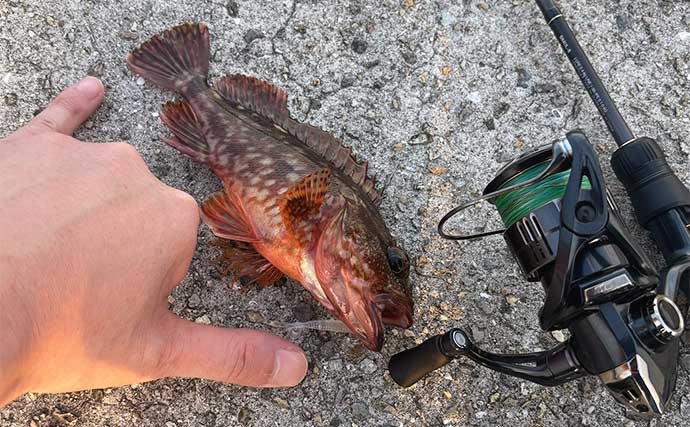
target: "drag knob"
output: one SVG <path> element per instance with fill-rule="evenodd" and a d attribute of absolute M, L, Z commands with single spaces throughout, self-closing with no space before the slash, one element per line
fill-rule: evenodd
<path fill-rule="evenodd" d="M 674 338 L 678 337 L 684 332 L 684 322 L 682 314 L 676 304 L 669 298 L 663 295 L 657 295 L 653 297 L 640 300 L 631 308 L 632 322 L 632 326 L 639 338 L 649 347 L 654 348 L 669 342 Z"/>

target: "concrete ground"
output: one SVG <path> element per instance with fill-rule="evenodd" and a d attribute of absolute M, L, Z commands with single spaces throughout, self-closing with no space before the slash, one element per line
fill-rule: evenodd
<path fill-rule="evenodd" d="M 164 145 L 159 139 L 168 134 L 158 119 L 159 104 L 170 97 L 131 75 L 123 61 L 128 52 L 152 35 L 177 23 L 201 20 L 208 22 L 212 32 L 213 79 L 227 72 L 241 72 L 271 81 L 289 91 L 292 115 L 333 132 L 368 160 L 386 191 L 381 211 L 414 260 L 415 324 L 410 331 L 390 331 L 382 354 L 367 352 L 352 336 L 310 331 L 274 331 L 300 344 L 309 356 L 310 372 L 301 386 L 287 390 L 244 389 L 200 380 L 169 379 L 135 386 L 60 395 L 27 395 L 0 411 L 0 426 L 331 426 L 620 426 L 681 426 L 690 424 L 690 351 L 683 349 L 678 386 L 667 415 L 659 419 L 639 420 L 616 405 L 596 378 L 584 379 L 560 387 L 546 388 L 489 371 L 466 360 L 451 364 L 409 390 L 398 389 L 386 372 L 387 359 L 395 352 L 455 325 L 469 327 L 480 345 L 492 350 L 527 351 L 555 346 L 556 338 L 539 330 L 536 316 L 543 297 L 540 285 L 524 281 L 501 238 L 454 244 L 438 238 L 434 227 L 443 212 L 480 192 L 499 167 L 524 149 L 552 141 L 574 127 L 585 130 L 604 160 L 616 147 L 531 0 L 334 0 L 226 1 L 0 0 L 0 136 L 26 122 L 63 88 L 89 73 L 103 79 L 108 92 L 103 106 L 77 133 L 84 141 L 127 140 L 138 148 L 157 177 L 201 200 L 220 186 L 211 173 Z M 561 0 L 562 6 L 635 131 L 657 137 L 681 178 L 690 185 L 689 154 L 690 2 L 678 0 Z M 199 230 L 199 246 L 190 273 L 171 298 L 171 309 L 182 316 L 218 325 L 268 328 L 263 322 L 323 319 L 329 316 L 294 282 L 244 293 L 228 287 L 208 262 L 215 255 L 206 226 Z M 628 222 L 651 254 L 654 250 L 642 229 L 634 224 L 628 202 L 605 160 L 603 166 Z M 484 229 L 497 224 L 488 208 L 462 218 L 467 229 Z"/>

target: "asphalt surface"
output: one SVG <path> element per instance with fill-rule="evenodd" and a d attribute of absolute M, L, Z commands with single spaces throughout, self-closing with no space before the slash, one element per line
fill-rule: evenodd
<path fill-rule="evenodd" d="M 139 150 L 156 176 L 202 201 L 220 185 L 207 169 L 189 161 L 159 140 L 168 134 L 157 117 L 160 104 L 171 97 L 131 75 L 124 63 L 127 53 L 152 35 L 178 23 L 202 20 L 210 24 L 212 39 L 212 79 L 233 71 L 266 79 L 288 90 L 292 116 L 332 131 L 369 163 L 385 190 L 381 213 L 413 259 L 415 323 L 410 331 L 389 331 L 382 354 L 367 352 L 352 336 L 311 331 L 286 332 L 268 327 L 264 322 L 324 319 L 329 317 L 298 284 L 289 283 L 243 293 L 230 287 L 209 262 L 215 255 L 208 228 L 200 226 L 198 248 L 190 273 L 171 298 L 171 309 L 183 316 L 216 325 L 267 328 L 300 344 L 309 356 L 310 372 L 301 386 L 287 390 L 246 389 L 199 380 L 171 379 L 135 386 L 62 395 L 26 395 L 0 411 L 0 426 L 331 426 L 677 426 L 690 425 L 690 352 L 684 347 L 677 389 L 667 414 L 660 419 L 640 420 L 617 405 L 595 377 L 548 389 L 489 371 L 468 361 L 453 363 L 407 391 L 395 386 L 385 369 L 391 354 L 455 325 L 469 327 L 478 343 L 487 349 L 515 352 L 553 347 L 558 341 L 538 328 L 537 315 L 544 295 L 539 285 L 525 282 L 500 237 L 466 243 L 449 243 L 436 236 L 435 226 L 443 212 L 479 193 L 501 165 L 527 148 L 551 142 L 575 127 L 586 131 L 602 159 L 608 159 L 615 146 L 532 1 L 419 0 L 349 1 L 147 1 L 75 0 L 44 1 L 0 0 L 0 136 L 25 123 L 63 88 L 89 74 L 102 78 L 108 91 L 103 106 L 76 134 L 89 141 L 127 140 Z M 561 0 L 562 7 L 634 130 L 658 138 L 681 180 L 690 185 L 689 155 L 690 1 Z M 634 219 L 621 187 L 605 160 L 603 167 L 629 226 L 651 254 L 655 249 Z M 480 209 L 459 219 L 467 230 L 484 230 L 498 224 L 491 209 Z"/>

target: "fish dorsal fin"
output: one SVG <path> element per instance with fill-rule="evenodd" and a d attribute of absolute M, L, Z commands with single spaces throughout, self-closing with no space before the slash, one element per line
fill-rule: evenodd
<path fill-rule="evenodd" d="M 227 194 L 224 190 L 213 194 L 201 207 L 201 212 L 203 220 L 211 229 L 216 236 L 226 239 L 244 242 L 254 242 L 258 240 L 241 202 L 236 196 Z"/>
<path fill-rule="evenodd" d="M 285 193 L 280 202 L 280 212 L 287 229 L 289 233 L 299 241 L 308 240 L 310 232 L 313 227 L 313 221 L 307 221 L 311 217 L 316 216 L 320 213 L 320 209 L 330 185 L 331 171 L 328 169 L 323 169 L 304 177 L 297 182 Z"/>
<path fill-rule="evenodd" d="M 231 74 L 225 76 L 213 84 L 213 88 L 228 102 L 232 104 L 239 105 L 246 109 L 257 113 L 281 126 L 289 116 L 287 105 L 287 93 L 281 89 L 265 81 L 253 77 L 236 74 Z"/>
<path fill-rule="evenodd" d="M 351 147 L 346 147 L 336 138 L 330 134 L 316 127 L 299 122 L 291 118 L 287 106 L 287 93 L 281 89 L 265 81 L 246 76 L 234 74 L 225 76 L 214 84 L 215 90 L 229 103 L 234 106 L 238 106 L 256 113 L 271 121 L 285 131 L 304 143 L 326 160 L 332 163 L 352 179 L 368 196 L 375 205 L 379 205 L 382 195 L 375 187 L 376 179 L 368 176 L 368 162 L 359 162 L 352 154 Z"/>

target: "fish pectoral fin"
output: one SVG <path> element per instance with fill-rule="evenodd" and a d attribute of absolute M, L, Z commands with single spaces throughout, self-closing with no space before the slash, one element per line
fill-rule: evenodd
<path fill-rule="evenodd" d="M 309 229 L 314 223 L 309 218 L 319 215 L 321 206 L 329 189 L 330 185 L 331 172 L 327 167 L 304 177 L 297 182 L 285 193 L 280 202 L 280 210 L 283 221 L 289 233 L 300 242 L 308 238 Z"/>
<path fill-rule="evenodd" d="M 274 266 L 265 258 L 260 254 L 256 250 L 252 245 L 248 243 L 226 240 L 219 240 L 213 244 L 219 247 L 223 250 L 223 254 L 218 258 L 218 262 L 230 264 L 228 270 L 233 273 L 239 278 L 244 278 L 249 280 L 244 285 L 258 284 L 261 287 L 266 287 L 278 281 L 284 277 L 284 274 Z"/>
<path fill-rule="evenodd" d="M 256 233 L 249 220 L 241 201 L 233 195 L 229 195 L 224 189 L 212 195 L 201 207 L 201 215 L 203 220 L 211 229 L 215 235 L 225 239 L 251 243 L 258 241 Z"/>
<path fill-rule="evenodd" d="M 198 161 L 203 162 L 207 161 L 211 151 L 207 142 L 200 124 L 189 102 L 182 100 L 165 103 L 162 107 L 161 114 L 161 118 L 174 135 L 174 138 L 163 140 L 169 145 L 181 152 Z"/>

